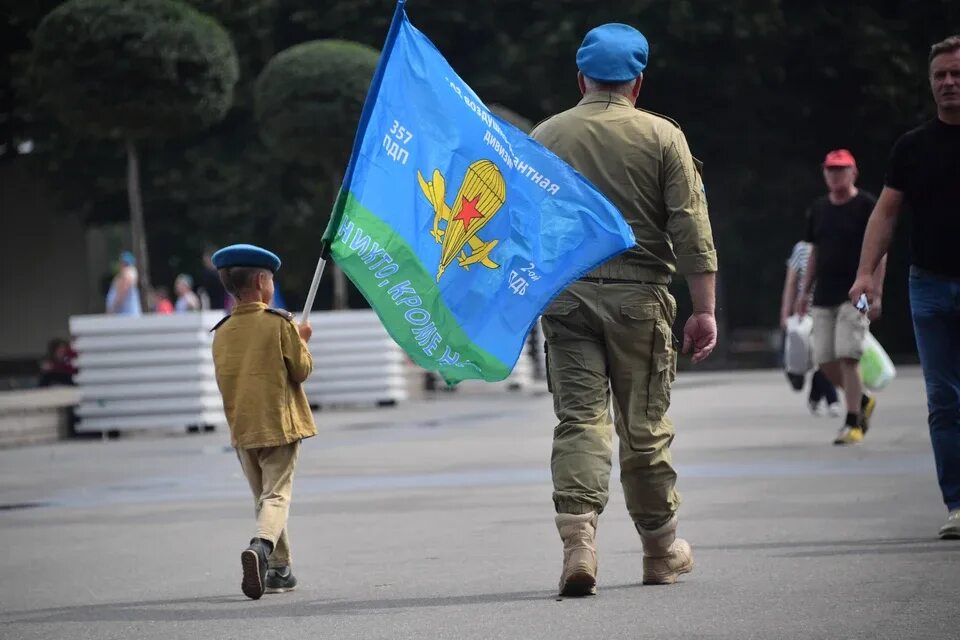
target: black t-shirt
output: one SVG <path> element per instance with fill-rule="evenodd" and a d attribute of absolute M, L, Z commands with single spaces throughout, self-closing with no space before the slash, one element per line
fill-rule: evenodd
<path fill-rule="evenodd" d="M 887 186 L 903 193 L 910 210 L 911 251 L 913 264 L 929 271 L 951 277 L 960 277 L 960 259 L 957 248 L 960 237 L 960 125 L 950 125 L 935 119 L 903 135 L 893 147 L 885 182 Z"/>
<path fill-rule="evenodd" d="M 856 278 L 862 245 L 867 223 L 877 200 L 870 194 L 861 190 L 852 199 L 841 205 L 832 204 L 827 196 L 819 197 L 807 211 L 807 225 L 805 240 L 816 246 L 815 267 L 816 287 L 814 291 L 813 306 L 837 306 L 848 300 L 848 292 Z"/>
<path fill-rule="evenodd" d="M 211 309 L 224 309 L 226 292 L 219 277 L 217 270 L 213 269 L 205 268 L 201 278 L 201 285 L 209 297 Z"/>

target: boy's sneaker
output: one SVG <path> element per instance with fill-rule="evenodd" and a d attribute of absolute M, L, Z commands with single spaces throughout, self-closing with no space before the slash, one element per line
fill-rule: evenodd
<path fill-rule="evenodd" d="M 242 552 L 241 561 L 243 576 L 241 586 L 244 595 L 252 599 L 258 599 L 264 594 L 268 565 L 268 556 L 271 551 L 265 543 L 258 538 L 253 538 L 249 547 Z"/>
<path fill-rule="evenodd" d="M 828 405 L 827 412 L 830 417 L 841 417 L 843 414 L 843 407 L 839 402 L 835 402 Z"/>
<path fill-rule="evenodd" d="M 869 422 L 874 412 L 877 402 L 875 396 L 864 394 L 861 401 L 861 405 L 859 425 L 864 435 L 869 429 Z"/>
<path fill-rule="evenodd" d="M 269 568 L 266 577 L 266 583 L 265 593 L 281 593 L 293 590 L 297 585 L 297 581 L 290 570 L 289 566 Z"/>
<path fill-rule="evenodd" d="M 940 528 L 938 536 L 942 539 L 960 539 L 960 509 L 953 509 L 949 514 L 946 523 Z"/>
<path fill-rule="evenodd" d="M 820 411 L 820 400 L 816 401 L 808 400 L 807 405 L 810 412 L 813 416 L 818 416 L 822 415 Z"/>
<path fill-rule="evenodd" d="M 844 425 L 838 433 L 833 443 L 835 445 L 843 445 L 859 443 L 863 440 L 864 434 L 863 429 L 857 426 L 852 426 Z"/>

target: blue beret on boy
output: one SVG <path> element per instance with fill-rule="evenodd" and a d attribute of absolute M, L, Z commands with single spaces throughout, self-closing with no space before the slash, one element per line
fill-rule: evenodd
<path fill-rule="evenodd" d="M 585 37 L 576 57 L 577 66 L 584 75 L 596 81 L 604 83 L 620 83 L 635 79 L 641 74 L 647 65 L 649 46 L 647 40 L 640 31 L 628 25 L 620 23 L 608 23 L 592 29 Z"/>
<path fill-rule="evenodd" d="M 281 260 L 277 255 L 263 248 L 248 244 L 236 244 L 222 248 L 213 254 L 212 259 L 215 268 L 220 269 L 234 267 L 253 267 L 267 269 L 274 273 L 281 267 Z"/>

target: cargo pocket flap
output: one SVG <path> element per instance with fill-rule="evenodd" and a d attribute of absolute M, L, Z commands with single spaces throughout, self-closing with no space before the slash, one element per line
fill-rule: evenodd
<path fill-rule="evenodd" d="M 621 313 L 627 317 L 636 320 L 659 320 L 662 315 L 662 310 L 658 304 L 639 304 L 635 302 L 629 302 L 621 304 Z"/>
<path fill-rule="evenodd" d="M 653 370 L 659 373 L 670 370 L 671 374 L 669 378 L 673 378 L 673 371 L 676 360 L 676 353 L 672 343 L 672 332 L 670 327 L 665 321 L 658 321 L 656 327 L 653 363 Z"/>
<path fill-rule="evenodd" d="M 578 300 L 569 298 L 562 298 L 553 300 L 544 311 L 542 315 L 547 316 L 563 316 L 571 313 L 578 308 L 580 304 Z"/>

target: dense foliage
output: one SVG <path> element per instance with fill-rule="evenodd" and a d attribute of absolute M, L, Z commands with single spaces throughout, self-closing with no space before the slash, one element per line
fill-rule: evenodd
<path fill-rule="evenodd" d="M 600 3 L 577 0 L 409 0 L 408 15 L 486 102 L 501 104 L 533 122 L 577 102 L 574 54 L 586 30 L 605 21 L 628 22 L 643 30 L 652 45 L 640 106 L 670 115 L 682 124 L 695 154 L 706 162 L 706 184 L 721 260 L 724 311 L 730 328 L 775 325 L 784 263 L 792 243 L 802 235 L 804 209 L 824 189 L 818 167 L 826 150 L 846 145 L 859 158 L 862 187 L 878 192 L 892 141 L 932 113 L 925 58 L 930 44 L 960 30 L 960 4 L 953 0 L 889 0 L 854 3 L 751 0 L 711 3 L 688 0 L 611 0 Z M 194 5 L 226 26 L 238 48 L 241 73 L 235 104 L 224 121 L 202 134 L 166 143 L 145 161 L 145 205 L 181 222 L 176 232 L 148 223 L 157 275 L 196 267 L 202 243 L 256 238 L 284 252 L 289 238 L 296 236 L 295 259 L 287 259 L 282 281 L 288 301 L 294 301 L 311 276 L 310 237 L 318 238 L 327 220 L 304 202 L 328 202 L 327 176 L 273 160 L 260 140 L 252 103 L 252 85 L 274 53 L 316 39 L 347 39 L 380 49 L 394 6 L 394 0 L 358 0 L 319 3 L 302 0 L 191 0 Z M 21 59 L 31 46 L 30 36 L 44 13 L 58 4 L 56 0 L 0 0 L 9 10 L 1 41 L 11 79 L 0 87 L 0 144 L 7 143 L 0 161 L 15 159 L 16 140 L 33 139 L 34 154 L 61 176 L 55 184 L 69 210 L 84 210 L 93 222 L 115 218 L 123 181 L 108 179 L 122 163 L 116 148 L 87 142 L 49 122 L 26 91 L 14 91 L 23 76 Z M 905 242 L 899 241 L 892 260 L 884 320 L 876 328 L 893 351 L 912 350 L 904 285 Z"/>

